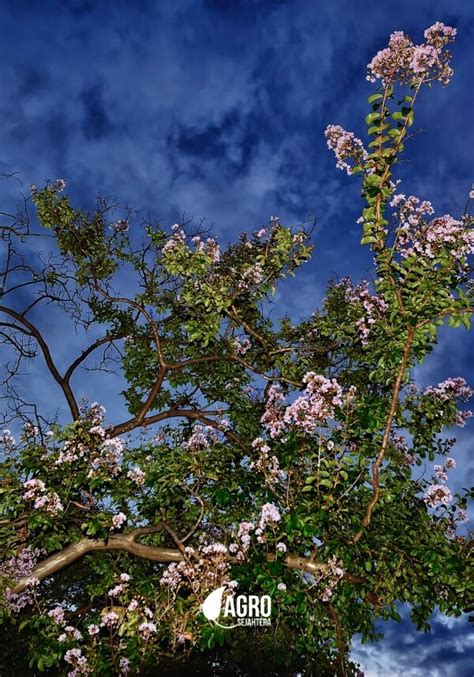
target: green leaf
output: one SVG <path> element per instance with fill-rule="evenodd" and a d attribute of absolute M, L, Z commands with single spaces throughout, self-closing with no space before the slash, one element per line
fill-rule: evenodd
<path fill-rule="evenodd" d="M 372 112 L 367 115 L 365 119 L 366 123 L 370 126 L 375 122 L 380 120 L 380 113 L 378 112 Z"/>
<path fill-rule="evenodd" d="M 379 92 L 375 93 L 368 97 L 368 103 L 371 104 L 375 102 L 376 101 L 383 99 L 383 94 L 382 94 Z"/>

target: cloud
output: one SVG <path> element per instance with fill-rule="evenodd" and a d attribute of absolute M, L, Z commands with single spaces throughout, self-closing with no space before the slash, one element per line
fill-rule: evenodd
<path fill-rule="evenodd" d="M 401 609 L 402 620 L 399 624 L 389 620 L 380 627 L 385 637 L 377 644 L 365 644 L 355 643 L 352 654 L 354 660 L 360 663 L 366 677 L 433 677 L 472 677 L 472 653 L 474 649 L 474 637 L 471 624 L 467 621 L 467 616 L 457 619 L 447 618 L 436 613 L 431 621 L 431 632 L 425 634 L 417 633 L 409 618 L 407 608 Z"/>

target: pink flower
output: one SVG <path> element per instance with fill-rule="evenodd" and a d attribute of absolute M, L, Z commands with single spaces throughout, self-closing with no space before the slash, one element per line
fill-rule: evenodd
<path fill-rule="evenodd" d="M 119 232 L 127 232 L 129 229 L 129 224 L 128 220 L 124 219 L 120 219 L 115 222 L 111 227 L 114 231 Z"/>
<path fill-rule="evenodd" d="M 186 236 L 184 230 L 180 228 L 179 224 L 173 224 L 172 229 L 173 233 L 170 239 L 163 245 L 162 250 L 162 255 L 167 256 L 174 253 L 177 250 L 184 246 L 186 240 Z"/>
<path fill-rule="evenodd" d="M 457 31 L 456 29 L 448 26 L 440 22 L 437 22 L 433 25 L 424 31 L 424 36 L 428 44 L 434 45 L 438 47 L 454 41 Z"/>
<path fill-rule="evenodd" d="M 336 164 L 337 168 L 344 170 L 351 175 L 352 167 L 347 161 L 349 158 L 356 165 L 366 160 L 368 154 L 364 148 L 361 140 L 355 136 L 352 132 L 348 132 L 339 125 L 328 125 L 325 132 L 328 147 L 335 153 L 336 159 Z"/>
<path fill-rule="evenodd" d="M 64 609 L 61 607 L 55 607 L 47 613 L 48 617 L 52 618 L 57 624 L 62 624 L 64 621 Z"/>
<path fill-rule="evenodd" d="M 147 621 L 142 623 L 138 626 L 138 629 L 139 633 L 143 635 L 146 639 L 150 637 L 152 634 L 156 634 L 157 630 L 156 625 L 151 622 Z"/>
<path fill-rule="evenodd" d="M 192 434 L 188 441 L 183 444 L 184 447 L 193 452 L 208 448 L 213 443 L 217 442 L 217 432 L 212 427 L 195 424 L 192 430 Z"/>
<path fill-rule="evenodd" d="M 421 45 L 414 48 L 412 58 L 410 62 L 410 66 L 414 73 L 420 75 L 426 74 L 437 61 L 439 57 L 439 50 L 430 45 Z"/>
<path fill-rule="evenodd" d="M 219 262 L 220 258 L 220 250 L 219 246 L 215 240 L 211 238 L 207 238 L 205 245 L 205 250 L 207 254 L 210 258 L 213 264 Z"/>
<path fill-rule="evenodd" d="M 9 429 L 4 429 L 0 438 L 0 442 L 3 444 L 7 451 L 11 451 L 16 444 L 16 441 L 11 432 Z"/>
<path fill-rule="evenodd" d="M 65 189 L 66 185 L 66 183 L 64 179 L 57 179 L 57 180 L 53 182 L 50 186 L 51 190 L 55 192 L 61 192 Z"/>
<path fill-rule="evenodd" d="M 280 521 L 281 517 L 278 507 L 272 503 L 266 503 L 262 506 L 261 513 L 259 522 L 259 526 L 261 529 L 265 529 L 266 525 L 269 524 L 275 523 Z"/>
<path fill-rule="evenodd" d="M 133 468 L 127 472 L 127 477 L 133 481 L 137 486 L 142 486 L 145 480 L 145 473 L 139 468 Z"/>
<path fill-rule="evenodd" d="M 115 597 L 120 595 L 124 590 L 124 586 L 123 584 L 119 584 L 110 589 L 107 594 L 112 597 Z"/>
<path fill-rule="evenodd" d="M 75 668 L 73 674 L 90 674 L 90 669 L 87 664 L 87 658 L 82 655 L 82 650 L 74 648 L 67 651 L 64 656 L 64 660 Z"/>
<path fill-rule="evenodd" d="M 442 485 L 431 485 L 427 490 L 423 498 L 424 502 L 430 507 L 434 508 L 438 507 L 442 505 L 448 505 L 452 501 L 453 497 L 451 492 L 446 486 Z"/>
<path fill-rule="evenodd" d="M 419 83 L 423 81 L 438 80 L 447 85 L 452 75 L 452 70 L 449 65 L 450 55 L 444 48 L 448 43 L 453 41 L 457 31 L 438 22 L 424 32 L 428 43 L 415 46 L 409 37 L 401 31 L 397 31 L 391 34 L 388 47 L 379 51 L 368 65 L 368 72 L 367 79 L 373 83 L 379 78 L 384 85 L 398 81 L 406 83 L 414 82 Z"/>
<path fill-rule="evenodd" d="M 119 618 L 118 614 L 115 612 L 111 611 L 103 615 L 101 625 L 108 627 L 115 625 L 118 622 Z"/>
<path fill-rule="evenodd" d="M 111 529 L 118 529 L 127 521 L 127 517 L 126 516 L 123 512 L 119 512 L 119 513 L 113 516 L 112 519 L 112 524 Z"/>
<path fill-rule="evenodd" d="M 238 336 L 233 339 L 233 347 L 236 353 L 243 355 L 251 348 L 251 341 L 247 338 L 240 339 Z"/>
<path fill-rule="evenodd" d="M 121 672 L 121 674 L 128 674 L 130 670 L 130 662 L 128 658 L 124 657 L 122 657 L 119 662 L 119 668 Z"/>
<path fill-rule="evenodd" d="M 441 465 L 435 465 L 434 468 L 435 473 L 440 481 L 446 481 L 447 479 L 447 474 L 444 469 Z"/>

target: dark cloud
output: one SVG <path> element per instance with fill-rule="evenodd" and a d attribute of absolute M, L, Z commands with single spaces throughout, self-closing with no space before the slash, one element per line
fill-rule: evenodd
<path fill-rule="evenodd" d="M 467 616 L 457 619 L 446 618 L 436 614 L 431 621 L 431 631 L 427 633 L 417 633 L 409 618 L 408 609 L 401 609 L 402 620 L 399 624 L 390 620 L 379 628 L 385 635 L 381 643 L 372 645 L 357 644 L 353 650 L 354 659 L 359 662 L 367 677 L 472 677 L 472 671 L 474 652 L 474 640 L 473 625 L 467 621 Z"/>
<path fill-rule="evenodd" d="M 97 83 L 83 90 L 80 95 L 80 100 L 83 107 L 82 130 L 84 135 L 87 140 L 94 140 L 104 138 L 113 132 L 113 126 L 106 111 L 106 106 L 104 99 L 103 86 Z"/>

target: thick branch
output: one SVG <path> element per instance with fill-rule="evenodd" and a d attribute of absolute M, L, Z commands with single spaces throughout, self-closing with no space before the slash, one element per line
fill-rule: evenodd
<path fill-rule="evenodd" d="M 18 594 L 27 589 L 30 578 L 36 578 L 41 581 L 66 567 L 87 554 L 98 551 L 112 551 L 116 550 L 125 551 L 135 556 L 154 561 L 165 563 L 178 562 L 183 560 L 184 556 L 181 550 L 162 547 L 145 545 L 136 541 L 137 537 L 144 534 L 153 533 L 162 529 L 164 525 L 138 528 L 128 533 L 111 536 L 107 541 L 84 538 L 77 542 L 52 555 L 35 566 L 30 575 L 22 578 L 10 589 L 11 593 Z M 289 554 L 283 558 L 283 563 L 289 568 L 306 572 L 316 575 L 325 575 L 329 570 L 328 563 Z M 343 578 L 352 583 L 364 583 L 364 578 L 345 573 Z M 374 604 L 378 603 L 378 598 L 373 594 L 369 600 Z M 276 556 L 270 553 L 267 561 L 273 561 Z M 233 564 L 239 563 L 235 558 L 230 558 Z"/>
<path fill-rule="evenodd" d="M 179 550 L 142 544 L 133 540 L 142 533 L 150 533 L 150 528 L 136 530 L 125 534 L 112 535 L 107 541 L 84 538 L 77 542 L 52 555 L 35 566 L 30 576 L 21 578 L 12 589 L 12 593 L 19 593 L 25 590 L 29 579 L 34 578 L 42 580 L 61 570 L 90 552 L 119 550 L 128 552 L 136 556 L 155 561 L 164 562 L 180 561 L 183 557 Z"/>

